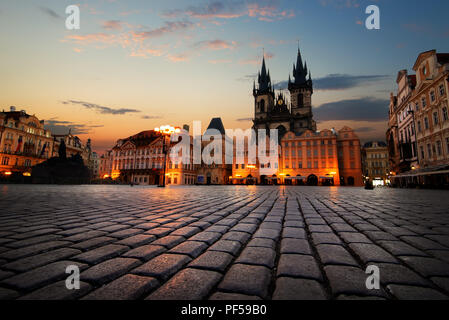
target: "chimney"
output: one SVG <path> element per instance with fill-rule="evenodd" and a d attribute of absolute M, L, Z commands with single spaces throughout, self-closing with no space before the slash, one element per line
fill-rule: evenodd
<path fill-rule="evenodd" d="M 16 111 L 16 107 L 15 106 L 11 106 L 10 108 L 10 112 L 15 112 Z"/>

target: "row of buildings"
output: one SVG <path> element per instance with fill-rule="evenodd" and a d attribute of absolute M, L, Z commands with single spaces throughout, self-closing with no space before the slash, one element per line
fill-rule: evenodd
<path fill-rule="evenodd" d="M 396 93 L 391 93 L 389 112 L 389 127 L 387 133 L 387 139 L 392 181 L 395 185 L 404 186 L 425 185 L 440 186 L 449 185 L 449 115 L 448 111 L 449 69 L 449 53 L 439 53 L 434 50 L 420 53 L 413 67 L 414 74 L 408 74 L 407 70 L 400 70 L 397 77 L 398 88 Z"/>
<path fill-rule="evenodd" d="M 362 168 L 361 147 L 360 140 L 352 129 L 345 127 L 338 131 L 333 129 L 317 131 L 312 109 L 313 82 L 306 63 L 302 59 L 299 49 L 293 69 L 293 80 L 289 75 L 288 88 L 289 102 L 283 92 L 276 94 L 264 58 L 257 80 L 253 85 L 254 107 L 253 130 L 266 130 L 268 135 L 272 129 L 277 129 L 279 136 L 278 158 L 268 174 L 264 164 L 249 161 L 246 149 L 244 163 L 222 164 L 176 164 L 167 160 L 165 172 L 164 135 L 155 130 L 145 131 L 125 139 L 120 139 L 112 149 L 100 157 L 99 175 L 104 178 L 120 179 L 124 182 L 142 184 L 160 184 L 165 177 L 167 184 L 273 184 L 341 185 L 360 186 L 364 183 Z M 221 118 L 214 118 L 205 133 L 210 129 L 218 130 L 222 134 L 224 146 L 226 139 L 234 139 L 226 136 Z M 202 143 L 202 149 L 207 147 L 208 143 Z M 236 150 L 232 156 L 236 159 Z"/>
<path fill-rule="evenodd" d="M 34 115 L 27 114 L 25 110 L 16 111 L 15 107 L 11 107 L 9 111 L 4 111 L 0 112 L 0 178 L 18 174 L 25 176 L 30 176 L 32 167 L 49 159 L 58 155 L 58 151 L 62 140 L 66 143 L 67 157 L 78 154 L 82 156 L 85 163 L 91 169 L 94 174 L 97 171 L 96 166 L 96 154 L 92 152 L 90 138 L 85 146 L 80 139 L 70 133 L 63 135 L 56 135 L 45 129 L 45 121 L 39 119 Z"/>

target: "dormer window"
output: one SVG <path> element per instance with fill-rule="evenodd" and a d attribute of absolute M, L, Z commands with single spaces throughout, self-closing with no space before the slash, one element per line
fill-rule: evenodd
<path fill-rule="evenodd" d="M 427 74 L 427 69 L 425 65 L 422 69 L 422 72 L 425 77 Z"/>
<path fill-rule="evenodd" d="M 445 92 L 445 89 L 443 84 L 442 83 L 439 87 L 439 90 L 440 96 L 444 96 Z"/>

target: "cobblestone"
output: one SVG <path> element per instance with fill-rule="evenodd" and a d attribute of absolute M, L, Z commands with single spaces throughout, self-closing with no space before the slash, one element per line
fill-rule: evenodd
<path fill-rule="evenodd" d="M 333 188 L 295 187 L 169 187 L 165 189 L 149 187 L 107 186 L 56 186 L 6 185 L 0 192 L 0 293 L 0 299 L 54 300 L 61 299 L 180 299 L 243 300 L 272 299 L 280 300 L 335 299 L 342 300 L 367 299 L 449 299 L 449 199 L 445 191 L 378 189 L 369 192 L 360 188 Z M 81 268 L 81 290 L 69 290 L 65 288 L 66 268 L 71 264 Z M 379 266 L 381 289 L 368 291 L 365 284 L 368 276 L 365 272 L 367 265 Z"/>

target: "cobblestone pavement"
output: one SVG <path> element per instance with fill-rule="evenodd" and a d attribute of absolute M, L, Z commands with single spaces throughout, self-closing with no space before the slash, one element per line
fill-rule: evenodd
<path fill-rule="evenodd" d="M 0 186 L 0 299 L 210 299 L 214 300 L 291 299 L 449 299 L 449 192 L 443 191 L 378 189 L 374 191 L 355 188 L 261 187 L 170 187 L 166 189 L 122 186 L 10 186 Z M 78 265 L 81 271 L 81 285 L 79 290 L 69 290 L 65 288 L 66 267 L 70 265 Z M 381 290 L 367 290 L 365 283 L 368 275 L 364 273 L 369 264 L 380 267 Z"/>

